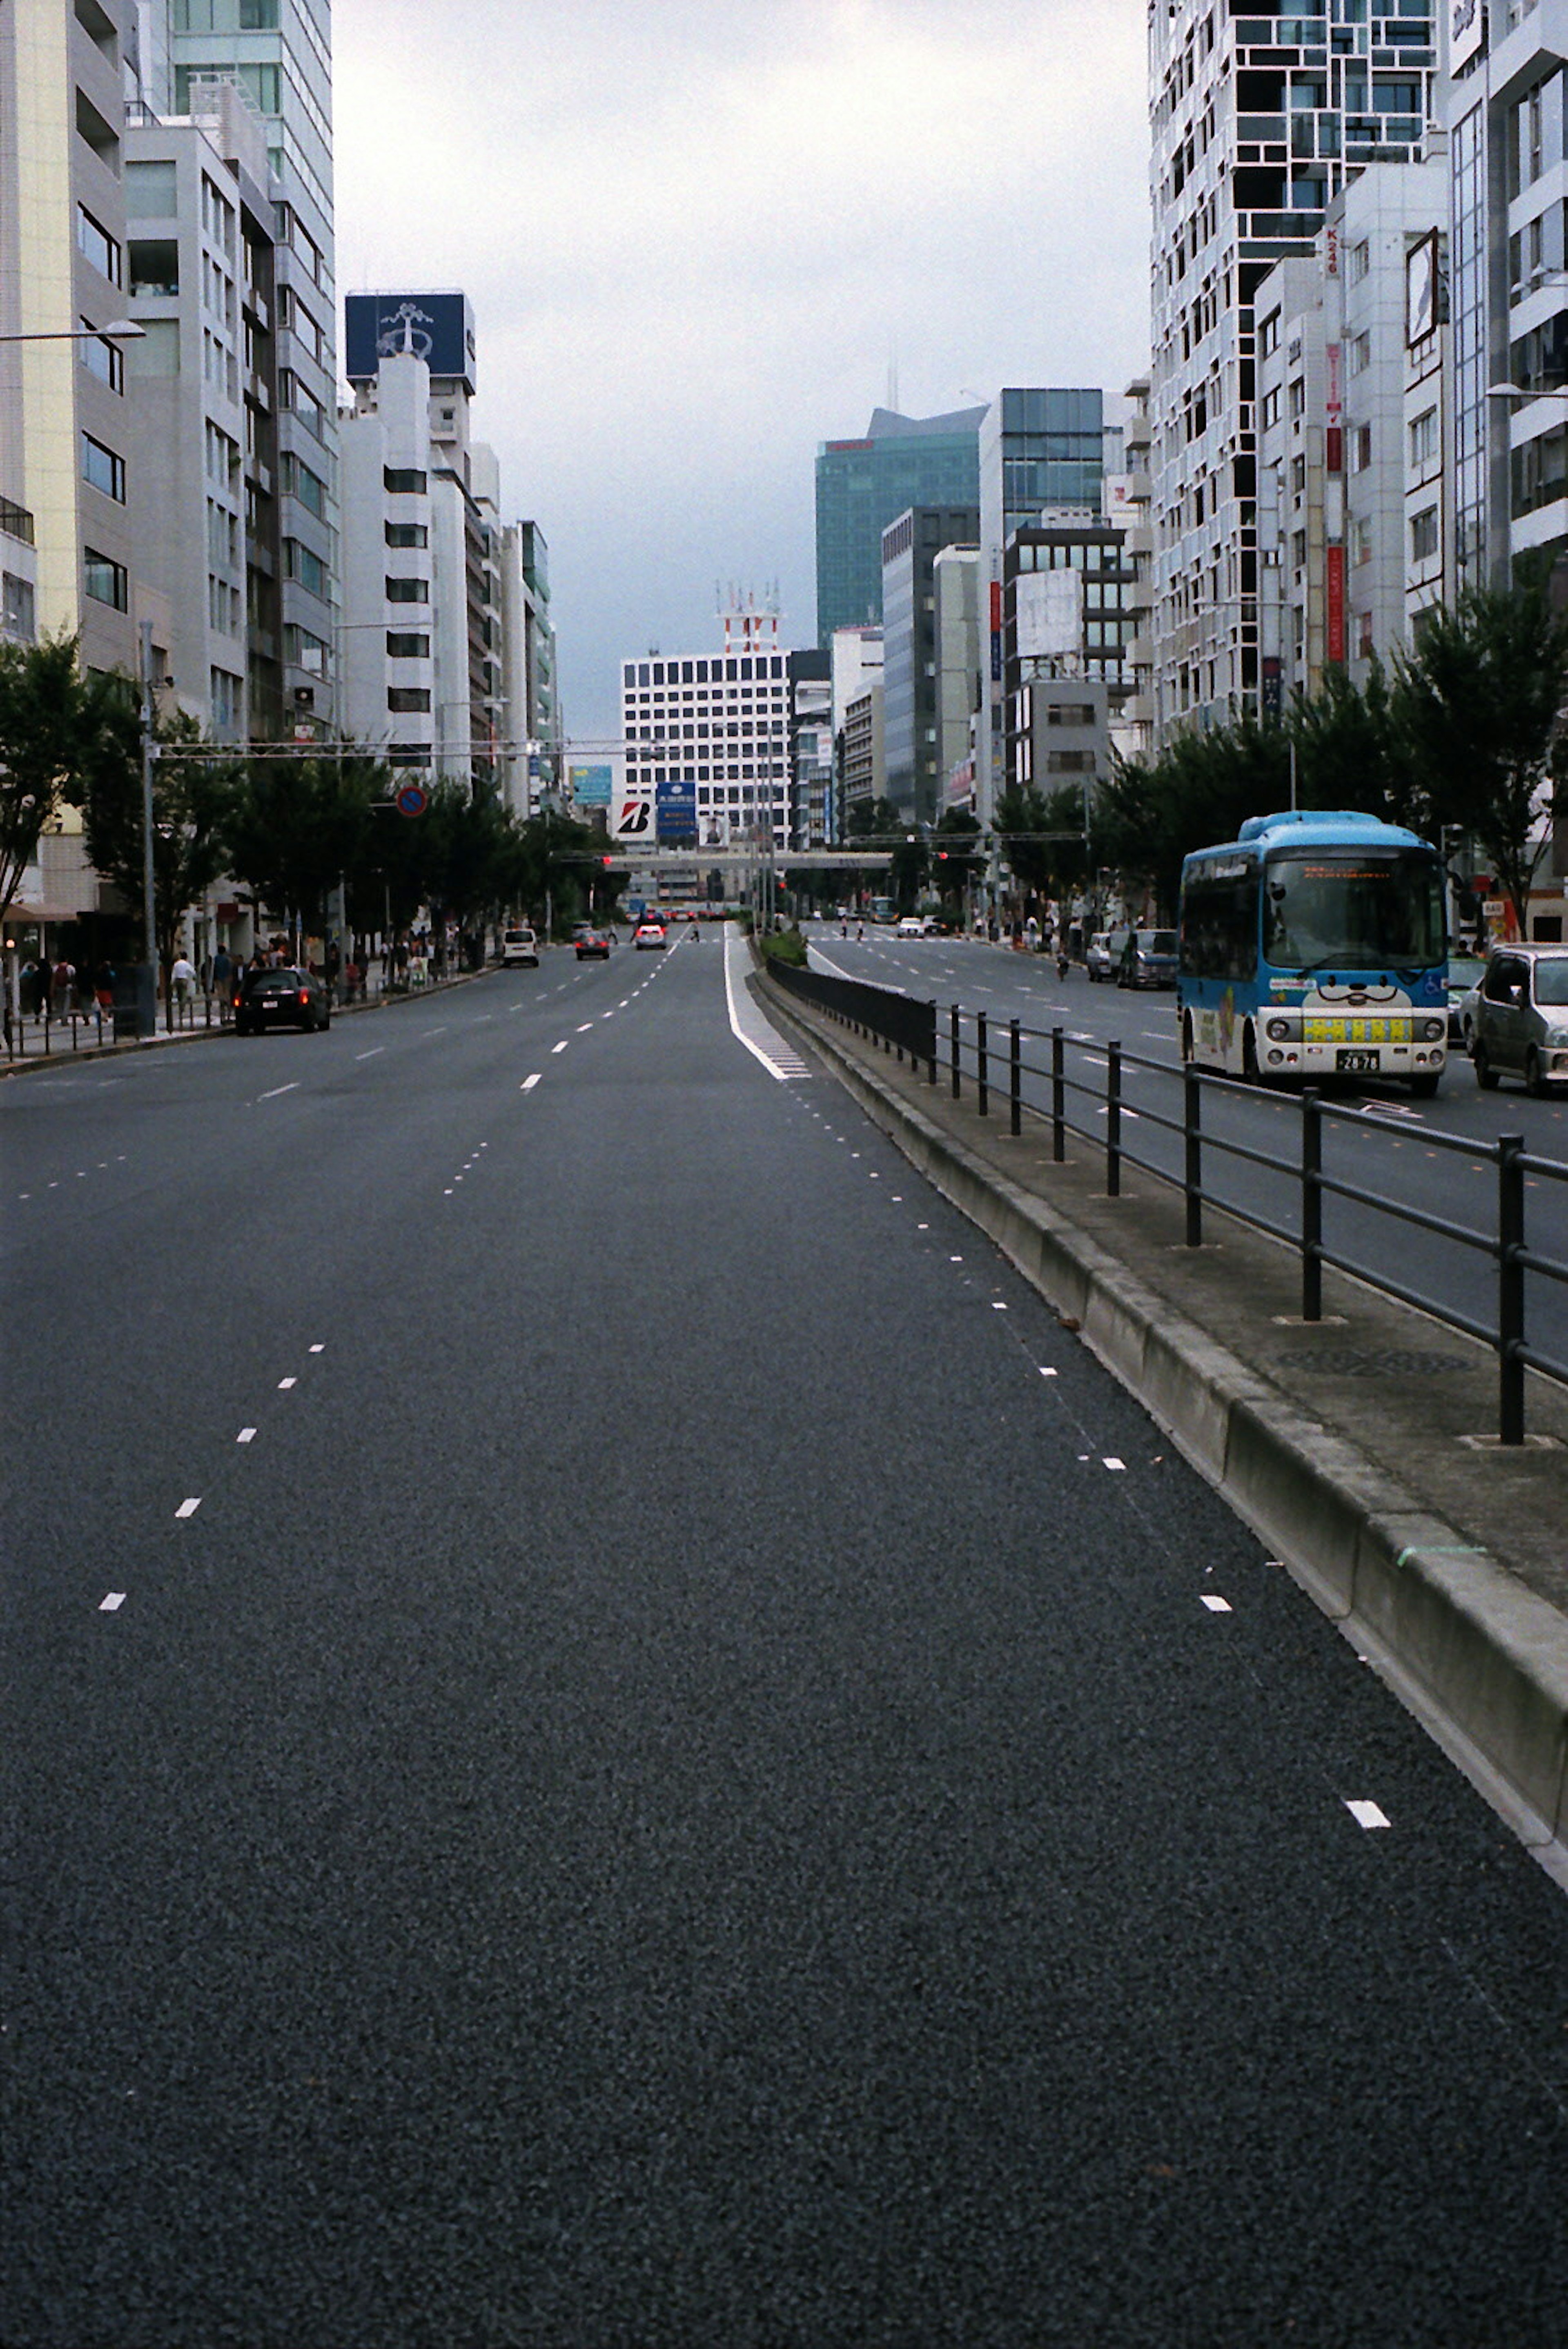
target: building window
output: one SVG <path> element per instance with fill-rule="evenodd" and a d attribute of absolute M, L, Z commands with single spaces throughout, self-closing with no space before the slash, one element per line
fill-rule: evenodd
<path fill-rule="evenodd" d="M 304 585 L 310 592 L 324 600 L 327 594 L 327 568 L 322 558 L 307 546 L 291 538 L 284 541 L 286 576 Z"/>
<path fill-rule="evenodd" d="M 385 638 L 388 657 L 402 659 L 429 659 L 431 653 L 431 640 L 428 635 L 389 630 Z"/>
<path fill-rule="evenodd" d="M 422 548 L 428 545 L 428 530 L 427 525 L 389 522 L 385 524 L 385 543 L 389 548 Z"/>
<path fill-rule="evenodd" d="M 77 218 L 77 241 L 78 249 L 90 264 L 117 287 L 121 285 L 121 250 L 118 242 L 108 234 L 86 208 L 78 205 Z"/>
<path fill-rule="evenodd" d="M 9 640 L 30 644 L 36 640 L 36 605 L 35 590 L 32 582 L 6 572 L 0 578 L 0 632 Z"/>
<path fill-rule="evenodd" d="M 395 714 L 429 714 L 431 707 L 431 696 L 430 688 L 400 687 L 392 687 L 388 688 L 387 704 L 389 712 Z"/>
<path fill-rule="evenodd" d="M 125 566 L 88 547 L 84 549 L 84 589 L 88 596 L 121 612 L 129 610 L 129 577 Z"/>
<path fill-rule="evenodd" d="M 388 576 L 385 581 L 386 600 L 389 603 L 423 605 L 429 603 L 429 582 L 421 579 Z"/>
<path fill-rule="evenodd" d="M 1424 467 L 1436 459 L 1438 444 L 1438 418 L 1435 407 L 1426 410 L 1410 421 L 1409 431 L 1410 463 L 1414 467 Z"/>
<path fill-rule="evenodd" d="M 1437 508 L 1433 506 L 1423 510 L 1413 517 L 1410 525 L 1412 560 L 1418 563 L 1433 559 L 1438 552 L 1438 538 Z"/>
<path fill-rule="evenodd" d="M 123 394 L 124 372 L 124 355 L 118 345 L 105 341 L 94 332 L 91 339 L 84 338 L 79 345 L 80 364 L 99 382 L 117 394 Z M 92 323 L 83 317 L 78 324 L 84 328 L 90 328 Z"/>
<path fill-rule="evenodd" d="M 1356 472 L 1363 472 L 1371 466 L 1373 460 L 1373 429 L 1369 423 L 1353 428 L 1351 439 L 1353 470 Z"/>
<path fill-rule="evenodd" d="M 427 473 L 422 470 L 385 467 L 383 471 L 384 488 L 389 494 L 426 495 L 428 489 Z"/>
<path fill-rule="evenodd" d="M 126 495 L 125 464 L 122 457 L 84 431 L 81 436 L 81 471 L 84 481 L 118 502 L 124 503 Z"/>

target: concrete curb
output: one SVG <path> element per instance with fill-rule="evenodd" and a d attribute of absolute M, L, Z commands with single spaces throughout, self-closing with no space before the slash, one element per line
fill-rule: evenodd
<path fill-rule="evenodd" d="M 1374 1653 L 1401 1696 L 1481 1784 L 1495 1774 L 1511 1826 L 1532 1846 L 1568 1842 L 1568 1620 L 1344 1439 L 1294 1407 L 1260 1375 L 1044 1201 L 1009 1182 L 839 1048 L 831 1035 L 769 989 L 768 1009 L 826 1057 L 868 1114 L 945 1197 L 980 1228 L 1060 1313 L 1076 1321 L 1092 1350 L 1363 1651 Z"/>

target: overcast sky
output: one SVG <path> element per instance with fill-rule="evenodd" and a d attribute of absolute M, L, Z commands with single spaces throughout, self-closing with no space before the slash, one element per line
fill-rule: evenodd
<path fill-rule="evenodd" d="M 1102 385 L 1114 399 L 1148 360 L 1145 8 L 1133 0 L 337 0 L 333 13 L 338 291 L 463 289 L 474 304 L 478 352 L 475 435 L 498 450 L 505 515 L 535 517 L 548 539 L 566 734 L 583 740 L 615 731 L 618 661 L 649 647 L 700 652 L 716 644 L 715 586 L 779 587 L 787 646 L 815 642 L 814 460 L 819 440 L 861 434 L 897 364 L 898 405 L 909 415 L 936 414 L 1007 384 Z"/>

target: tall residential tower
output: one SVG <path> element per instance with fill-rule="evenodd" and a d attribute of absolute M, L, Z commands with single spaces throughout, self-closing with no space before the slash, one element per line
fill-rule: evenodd
<path fill-rule="evenodd" d="M 1241 8 L 1234 0 L 1150 0 L 1148 11 L 1153 207 L 1152 504 L 1155 533 L 1155 711 L 1159 735 L 1260 706 L 1264 586 L 1259 575 L 1254 297 L 1262 277 L 1283 257 L 1310 254 L 1330 202 L 1349 174 L 1372 162 L 1417 159 L 1431 119 L 1438 57 L 1435 0 L 1277 0 L 1269 8 Z M 1345 380 L 1340 354 L 1325 370 L 1322 430 L 1343 445 Z"/>

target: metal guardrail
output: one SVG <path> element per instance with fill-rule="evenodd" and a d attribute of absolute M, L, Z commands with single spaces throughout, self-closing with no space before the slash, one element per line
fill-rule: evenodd
<path fill-rule="evenodd" d="M 66 1011 L 26 1012 L 14 1019 L 7 1003 L 4 1012 L 4 1052 L 8 1064 L 154 1041 L 142 1035 L 133 1005 L 102 1006 L 78 1004 Z M 328 991 L 334 1010 L 397 1001 L 432 994 L 471 973 L 451 970 L 443 978 L 378 974 L 375 982 L 348 990 L 340 984 Z M 227 1029 L 233 1017 L 222 998 L 195 991 L 189 999 L 159 1008 L 158 1036 Z"/>
<path fill-rule="evenodd" d="M 1040 1030 L 950 1005 L 942 1022 L 935 999 L 923 1003 L 885 988 L 791 971 L 787 988 L 886 1046 L 902 1044 L 933 1085 L 939 1082 L 937 1037 L 943 1032 L 951 1098 L 960 1100 L 967 1074 L 981 1116 L 991 1115 L 993 1092 L 1003 1093 L 1011 1134 L 1021 1136 L 1025 1117 L 1050 1129 L 1053 1163 L 1064 1163 L 1068 1135 L 1103 1149 L 1106 1196 L 1120 1196 L 1122 1166 L 1130 1165 L 1184 1195 L 1186 1246 L 1202 1246 L 1205 1212 L 1219 1213 L 1297 1251 L 1300 1260 L 1303 1321 L 1323 1320 L 1323 1271 L 1330 1268 L 1490 1347 L 1498 1357 L 1498 1440 L 1511 1446 L 1525 1441 L 1526 1371 L 1568 1387 L 1568 1362 L 1529 1342 L 1527 1281 L 1532 1278 L 1568 1287 L 1568 1264 L 1530 1245 L 1526 1185 L 1560 1184 L 1568 1200 L 1568 1164 L 1528 1153 L 1520 1135 L 1502 1135 L 1490 1143 L 1421 1128 L 1421 1146 L 1491 1165 L 1494 1174 L 1491 1228 L 1480 1230 L 1354 1184 L 1324 1169 L 1324 1132 L 1336 1124 L 1366 1131 L 1363 1112 L 1330 1102 L 1314 1087 L 1296 1094 L 1269 1091 L 1214 1072 L 1137 1053 L 1115 1040 L 1083 1042 L 1061 1025 Z M 1324 1237 L 1324 1203 L 1339 1199 L 1490 1260 L 1495 1284 L 1493 1314 L 1484 1321 L 1394 1278 L 1388 1271 L 1334 1247 Z M 1288 1178 L 1300 1206 L 1295 1231 L 1235 1200 L 1220 1199 L 1205 1178 L 1208 1163 L 1215 1154 Z M 1286 1155 L 1215 1133 L 1204 1123 L 1204 1103 L 1230 1097 L 1296 1112 L 1294 1146 Z M 1164 1081 L 1179 1092 L 1174 1112 L 1139 1100 L 1136 1119 L 1181 1143 L 1179 1175 L 1135 1147 L 1127 1137 L 1125 1077 L 1129 1069 Z M 1069 1062 L 1069 1049 L 1105 1066 L 1104 1083 L 1092 1082 Z M 1028 1098 L 1024 1080 L 1039 1080 L 1049 1106 Z M 1027 1045 L 1044 1045 L 1049 1057 L 1029 1059 Z M 1077 1103 L 1093 1103 L 1092 1112 L 1074 1114 Z"/>

